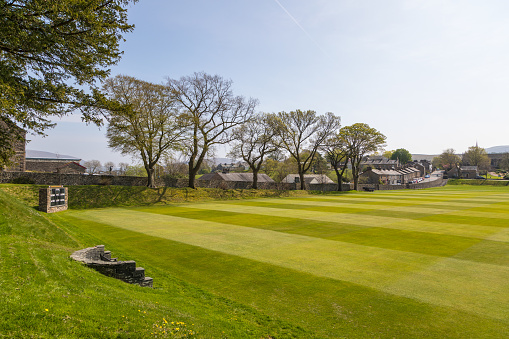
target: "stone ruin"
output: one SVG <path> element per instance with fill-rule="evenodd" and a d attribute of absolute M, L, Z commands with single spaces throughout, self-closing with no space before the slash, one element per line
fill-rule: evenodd
<path fill-rule="evenodd" d="M 82 262 L 87 266 L 96 270 L 104 275 L 118 279 L 131 284 L 137 284 L 143 287 L 153 287 L 153 279 L 149 277 L 145 277 L 145 270 L 141 267 L 136 267 L 136 261 L 117 261 L 117 258 L 111 258 L 111 251 L 105 251 L 104 245 L 96 245 L 98 246 L 86 248 L 75 252 L 69 257 L 76 261 Z"/>

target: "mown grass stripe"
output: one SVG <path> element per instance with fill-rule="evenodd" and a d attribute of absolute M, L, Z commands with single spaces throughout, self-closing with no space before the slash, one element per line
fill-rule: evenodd
<path fill-rule="evenodd" d="M 152 206 L 136 208 L 137 211 L 169 215 L 186 218 L 218 222 L 240 226 L 252 227 L 286 233 L 297 234 L 370 246 L 440 256 L 452 256 L 481 241 L 481 239 L 463 237 L 392 229 L 388 228 L 370 227 L 352 225 L 330 222 L 322 222 L 311 220 L 283 217 L 274 217 L 268 218 L 262 215 L 237 213 L 212 210 L 207 210 L 185 207 Z M 470 260 L 491 263 L 488 259 L 478 260 L 474 256 Z"/>
<path fill-rule="evenodd" d="M 112 225 L 126 229 L 243 257 L 310 273 L 318 276 L 351 282 L 438 305 L 447 306 L 499 319 L 505 319 L 506 312 L 509 308 L 509 292 L 501 282 L 509 280 L 509 267 L 476 263 L 454 259 L 440 259 L 440 257 L 396 251 L 308 237 L 210 222 L 193 220 L 163 215 L 157 215 L 129 210 L 109 209 L 72 213 L 76 217 Z M 457 289 L 461 284 L 465 284 L 465 289 Z M 414 286 L 424 286 L 421 291 Z M 438 290 L 441 297 L 435 296 Z"/>
<path fill-rule="evenodd" d="M 341 214 L 310 211 L 292 210 L 291 214 L 293 218 L 306 219 L 328 222 L 336 222 L 354 225 L 374 227 L 380 227 L 421 232 L 452 235 L 484 239 L 501 231 L 500 227 L 471 225 L 467 225 L 455 223 L 446 223 L 435 221 L 410 220 L 387 217 L 364 216 L 359 214 Z M 275 208 L 270 209 L 253 206 L 244 206 L 220 203 L 203 203 L 201 204 L 183 204 L 184 207 L 198 207 L 202 209 L 264 215 L 268 217 L 283 217 L 288 216 L 289 211 Z M 505 241 L 509 242 L 509 237 L 502 233 L 497 238 L 498 241 Z"/>

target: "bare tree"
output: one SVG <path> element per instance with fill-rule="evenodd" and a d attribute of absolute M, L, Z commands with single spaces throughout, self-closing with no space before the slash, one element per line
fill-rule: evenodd
<path fill-rule="evenodd" d="M 354 190 L 358 190 L 359 177 L 361 168 L 360 164 L 365 155 L 375 152 L 380 151 L 385 144 L 386 137 L 377 130 L 364 123 L 358 123 L 341 128 L 340 133 L 341 137 L 344 141 L 349 153 L 349 157 L 352 165 L 352 174 L 354 182 Z"/>
<path fill-rule="evenodd" d="M 174 99 L 167 87 L 139 80 L 135 78 L 124 75 L 120 75 L 105 81 L 104 90 L 110 100 L 119 104 L 120 108 L 115 110 L 111 109 L 107 111 L 108 115 L 108 121 L 107 136 L 109 140 L 109 147 L 122 153 L 138 156 L 143 162 L 148 178 L 147 187 L 155 187 L 155 166 L 163 154 L 169 150 L 178 148 L 185 135 L 186 126 L 183 119 L 180 119 Z"/>
<path fill-rule="evenodd" d="M 105 163 L 104 162 L 103 169 L 104 167 L 104 172 L 106 172 L 110 174 L 111 176 L 113 172 L 113 168 L 115 167 L 115 164 L 113 162 L 109 161 Z"/>
<path fill-rule="evenodd" d="M 241 96 L 234 96 L 231 89 L 233 81 L 224 79 L 217 75 L 211 75 L 202 72 L 183 77 L 178 80 L 168 79 L 167 84 L 173 93 L 183 115 L 191 125 L 189 138 L 186 147 L 188 151 L 189 187 L 195 188 L 195 177 L 206 157 L 215 145 L 229 143 L 232 139 L 232 129 L 242 124 L 250 119 L 258 102 L 257 100 L 251 98 L 247 100 Z"/>
<path fill-rule="evenodd" d="M 307 111 L 297 110 L 289 112 L 282 112 L 272 116 L 271 123 L 277 134 L 276 145 L 286 150 L 296 161 L 302 190 L 305 190 L 304 174 L 308 171 L 312 164 L 319 147 L 323 144 L 325 140 L 337 132 L 340 126 L 340 118 L 329 112 L 322 116 L 317 115 L 315 111 L 309 110 Z"/>
<path fill-rule="evenodd" d="M 124 162 L 120 162 L 118 165 L 119 169 L 118 171 L 119 175 L 125 175 L 128 167 L 129 167 L 129 164 Z"/>
<path fill-rule="evenodd" d="M 263 113 L 254 117 L 242 125 L 241 125 L 234 129 L 233 134 L 233 141 L 229 155 L 234 158 L 242 158 L 248 165 L 253 173 L 253 188 L 258 189 L 258 174 L 267 155 L 276 151 L 276 146 L 272 143 L 276 132 L 269 123 L 269 115 Z"/>
<path fill-rule="evenodd" d="M 96 173 L 99 172 L 99 171 L 101 167 L 101 162 L 98 160 L 88 160 L 83 163 L 83 166 L 87 168 L 86 171 L 87 173 L 91 174 L 91 175 Z"/>

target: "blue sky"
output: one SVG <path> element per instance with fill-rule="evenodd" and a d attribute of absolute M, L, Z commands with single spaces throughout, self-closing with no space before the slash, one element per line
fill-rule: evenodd
<path fill-rule="evenodd" d="M 219 75 L 232 80 L 234 93 L 259 99 L 258 111 L 271 112 L 312 109 L 319 113 L 332 112 L 341 117 L 343 126 L 363 121 L 387 135 L 387 149 L 406 148 L 412 153 L 436 154 L 449 147 L 461 153 L 477 142 L 483 147 L 509 144 L 507 129 L 509 125 L 509 70 L 508 66 L 509 44 L 509 1 L 427 1 L 293 0 L 189 0 L 185 1 L 141 0 L 129 8 L 129 21 L 137 26 L 123 44 L 124 57 L 112 70 L 110 75 L 125 74 L 156 83 L 163 83 L 166 77 L 177 78 L 200 71 Z M 45 138 L 34 137 L 28 148 L 76 156 L 86 160 L 97 159 L 103 161 L 132 161 L 108 149 L 104 129 L 82 124 L 78 116 L 60 120 L 56 129 L 48 131 L 49 136 Z M 217 153 L 220 157 L 227 152 L 220 148 Z"/>

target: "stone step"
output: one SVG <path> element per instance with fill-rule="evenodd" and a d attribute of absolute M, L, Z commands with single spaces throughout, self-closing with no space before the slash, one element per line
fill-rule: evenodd
<path fill-rule="evenodd" d="M 142 287 L 153 287 L 153 278 L 149 277 L 145 277 L 143 281 L 138 284 Z"/>
<path fill-rule="evenodd" d="M 141 267 L 136 267 L 136 269 L 133 274 L 133 277 L 141 279 L 145 278 L 145 269 Z"/>
<path fill-rule="evenodd" d="M 111 251 L 104 251 L 103 257 L 107 259 L 111 259 Z"/>

